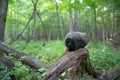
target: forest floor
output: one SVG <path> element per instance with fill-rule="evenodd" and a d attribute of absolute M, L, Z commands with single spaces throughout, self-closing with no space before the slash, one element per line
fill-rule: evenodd
<path fill-rule="evenodd" d="M 44 41 L 31 41 L 28 43 L 27 43 L 23 41 L 16 42 L 11 45 L 10 46 L 16 50 L 22 52 L 23 52 L 31 56 L 35 59 L 39 59 L 40 60 L 45 64 L 48 66 L 53 65 L 51 64 L 57 60 L 57 59 L 63 55 L 66 49 L 64 42 L 64 40 L 55 40 L 51 41 L 46 41 L 44 44 Z M 98 70 L 103 71 L 105 71 L 112 67 L 116 64 L 120 63 L 120 52 L 114 49 L 102 44 L 102 42 L 99 42 L 96 44 L 90 41 L 86 47 L 88 49 L 90 57 L 91 62 L 93 66 L 94 67 Z M 8 58 L 13 62 L 14 62 L 15 66 L 13 70 L 11 71 L 7 70 L 5 66 L 1 63 L 0 64 L 0 76 L 1 80 L 9 80 L 9 74 L 14 74 L 17 79 L 22 80 L 42 80 L 43 76 L 45 75 L 46 69 L 41 69 L 43 68 L 36 70 L 38 71 L 30 70 L 25 64 L 24 66 L 21 62 L 21 60 L 15 58 L 9 55 L 10 56 L 5 56 Z M 69 79 L 64 79 L 67 80 L 71 80 Z M 5 42 L 6 44 L 8 43 L 6 42 Z"/>
<path fill-rule="evenodd" d="M 28 53 L 28 55 L 32 56 L 32 57 L 40 59 L 42 61 L 49 66 L 63 54 L 64 54 L 64 52 L 66 48 L 64 44 L 64 41 L 60 40 L 56 40 L 52 41 L 47 41 L 45 42 L 45 46 L 43 46 L 44 41 L 32 41 L 29 43 L 28 44 L 25 42 L 24 41 L 20 42 L 17 42 L 11 45 L 13 48 L 23 52 Z M 104 71 L 108 69 L 116 64 L 120 62 L 120 55 L 119 51 L 116 50 L 107 46 L 102 44 L 102 42 L 98 42 L 97 44 L 92 43 L 94 42 L 89 42 L 89 44 L 85 47 L 88 49 L 90 56 L 91 61 L 93 66 L 99 70 Z M 25 47 L 24 51 L 23 48 L 23 47 Z M 25 45 L 27 44 L 27 46 Z"/>

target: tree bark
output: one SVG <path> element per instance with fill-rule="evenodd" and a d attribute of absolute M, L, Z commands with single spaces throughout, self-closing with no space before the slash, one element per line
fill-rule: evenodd
<path fill-rule="evenodd" d="M 44 40 L 45 40 L 49 39 L 47 37 L 47 29 L 46 31 L 47 27 L 43 20 L 42 19 L 42 18 L 39 12 L 37 10 L 37 14 L 40 20 L 44 30 L 44 31 L 43 35 L 44 33 L 43 37 L 44 35 Z"/>
<path fill-rule="evenodd" d="M 101 15 L 102 23 L 102 37 L 103 43 L 104 45 L 106 40 L 104 39 L 106 39 L 105 36 L 105 22 L 104 15 Z M 102 8 L 103 12 L 102 14 L 104 14 L 104 10 L 105 12 L 104 8 L 105 7 Z"/>
<path fill-rule="evenodd" d="M 4 36 L 5 28 L 6 18 L 8 5 L 8 0 L 0 0 L 0 40 L 3 41 L 4 41 Z"/>
<path fill-rule="evenodd" d="M 62 73 L 66 70 L 70 68 L 74 68 L 78 67 L 79 63 L 87 56 L 87 50 L 84 48 L 80 48 L 80 49 L 76 51 L 72 51 L 67 54 L 59 59 L 54 63 L 53 64 L 47 71 L 45 76 L 44 76 L 43 80 L 56 80 L 60 77 L 61 73 Z"/>
<path fill-rule="evenodd" d="M 7 53 L 7 54 L 12 56 L 16 58 L 21 60 L 23 64 L 25 64 L 31 67 L 31 68 L 38 69 L 43 68 L 47 68 L 47 66 L 40 61 L 36 59 L 34 59 L 26 54 L 15 50 L 12 48 L 6 45 L 0 41 L 0 51 Z"/>
<path fill-rule="evenodd" d="M 75 31 L 73 27 L 73 20 L 72 13 L 72 9 L 70 7 L 69 12 L 69 30 L 71 31 Z"/>
<path fill-rule="evenodd" d="M 56 12 L 57 20 L 58 28 L 60 28 L 60 20 L 58 8 L 58 4 L 56 0 L 55 0 L 55 4 Z"/>
<path fill-rule="evenodd" d="M 78 12 L 76 7 L 74 10 L 74 23 L 73 27 L 75 31 L 77 30 L 78 26 Z"/>
<path fill-rule="evenodd" d="M 97 16 L 96 11 L 96 7 L 93 8 L 94 16 L 94 33 L 95 31 L 94 36 L 94 40 L 96 43 L 98 38 L 97 35 L 98 37 L 97 28 L 97 22 L 96 18 Z"/>
<path fill-rule="evenodd" d="M 117 64 L 105 72 L 101 74 L 103 75 L 100 76 L 100 80 L 101 79 L 104 80 L 102 79 L 107 80 L 117 80 L 118 77 L 120 80 L 120 63 L 118 64 Z"/>
<path fill-rule="evenodd" d="M 27 23 L 23 29 L 18 35 L 14 37 L 12 41 L 11 40 L 9 44 L 11 44 L 17 40 L 24 32 L 33 18 L 35 14 L 36 10 L 37 2 L 39 0 L 37 0 L 35 4 L 33 0 L 32 1 L 34 6 L 32 14 L 29 19 Z"/>
<path fill-rule="evenodd" d="M 15 66 L 13 62 L 12 62 L 8 59 L 3 56 L 1 52 L 0 54 L 0 62 L 1 62 L 10 70 L 12 70 L 14 66 Z M 15 76 L 13 75 L 9 75 L 11 79 L 12 80 L 16 80 Z"/>
<path fill-rule="evenodd" d="M 72 78 L 70 79 L 73 80 L 90 80 L 88 79 L 95 80 L 117 80 L 115 79 L 120 78 L 120 63 L 111 68 L 105 72 L 101 72 L 95 69 L 91 64 L 89 57 L 88 51 L 84 48 L 81 48 L 75 51 L 70 51 L 65 54 L 67 55 L 65 55 L 57 60 L 57 61 L 53 63 L 53 64 L 47 71 L 43 79 L 44 80 L 58 80 L 58 79 L 64 71 L 69 70 L 67 69 L 72 69 L 68 71 L 67 72 L 66 77 Z M 87 76 L 85 77 L 82 75 L 86 74 Z M 89 76 L 92 75 L 91 77 Z"/>

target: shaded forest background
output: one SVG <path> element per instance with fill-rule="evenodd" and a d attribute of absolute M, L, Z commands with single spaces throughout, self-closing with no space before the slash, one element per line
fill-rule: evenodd
<path fill-rule="evenodd" d="M 40 61 L 48 66 L 49 66 L 61 56 L 64 52 L 66 48 L 64 44 L 64 38 L 67 33 L 71 31 L 77 31 L 85 33 L 90 37 L 90 41 L 88 45 L 86 47 L 89 51 L 92 64 L 96 69 L 103 71 L 105 71 L 116 64 L 120 63 L 120 51 L 119 53 L 120 47 L 120 0 L 0 0 L 3 3 L 8 1 L 8 7 L 5 6 L 0 3 L 3 7 L 4 8 L 6 7 L 7 12 L 2 14 L 2 10 L 4 12 L 0 6 L 0 14 L 7 15 L 5 20 L 4 16 L 0 16 L 0 40 L 5 42 L 4 43 L 0 42 L 0 59 L 3 59 L 3 55 L 5 58 L 5 60 L 9 60 L 14 64 L 12 68 L 13 69 L 9 71 L 4 65 L 0 63 L 0 78 L 4 80 L 5 79 L 10 80 L 10 79 L 9 75 L 13 74 L 17 78 L 21 80 L 40 80 L 43 78 L 46 69 L 37 69 L 35 70 L 25 65 L 22 64 L 24 64 L 24 55 L 21 57 L 15 57 L 11 56 L 13 52 L 14 53 L 19 53 L 18 56 L 23 52 L 33 57 L 34 58 L 32 58 L 28 56 L 28 60 L 26 61 L 25 59 L 25 61 L 29 63 L 29 60 L 40 59 Z M 40 62 L 36 62 L 35 66 Z M 6 24 L 2 23 L 6 21 Z M 7 55 L 3 54 L 3 53 L 7 53 Z M 30 65 L 32 64 L 31 60 Z M 6 46 L 9 45 L 8 47 Z M 14 51 L 17 50 L 19 51 Z"/>
<path fill-rule="evenodd" d="M 111 38 L 120 31 L 120 4 L 119 6 L 120 1 L 118 0 L 97 0 L 99 1 L 93 0 L 71 0 L 73 1 L 65 0 L 58 0 L 54 1 L 50 0 L 50 1 L 45 0 L 43 1 L 35 0 L 36 2 L 37 3 L 33 3 L 32 0 L 27 1 L 25 0 L 20 0 L 14 1 L 16 0 L 10 0 L 9 3 L 7 17 L 6 29 L 5 34 L 5 40 L 10 41 L 15 40 L 12 38 L 15 38 L 18 34 L 18 33 L 22 32 L 25 27 L 25 29 L 23 33 L 19 38 L 19 40 L 23 40 L 27 41 L 34 40 L 47 40 L 64 39 L 64 36 L 68 33 L 70 29 L 80 31 L 85 33 L 89 35 L 91 39 L 92 40 L 97 41 L 101 41 L 105 42 Z"/>

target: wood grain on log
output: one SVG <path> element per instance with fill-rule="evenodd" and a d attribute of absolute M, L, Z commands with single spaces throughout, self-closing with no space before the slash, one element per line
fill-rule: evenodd
<path fill-rule="evenodd" d="M 66 70 L 70 68 L 74 68 L 78 67 L 78 66 L 82 60 L 84 60 L 85 57 L 87 57 L 87 50 L 85 48 L 81 48 L 76 51 L 72 51 L 67 54 L 59 59 L 47 70 L 46 74 L 43 79 L 44 80 L 57 80 L 61 74 L 62 73 Z"/>

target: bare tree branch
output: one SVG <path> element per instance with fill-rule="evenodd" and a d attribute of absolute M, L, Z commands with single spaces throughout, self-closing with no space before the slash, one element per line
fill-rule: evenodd
<path fill-rule="evenodd" d="M 8 44 L 11 44 L 15 41 L 23 34 L 25 30 L 28 26 L 30 22 L 33 18 L 34 14 L 35 16 L 36 8 L 38 0 L 35 2 L 32 0 L 30 1 L 32 1 L 34 6 L 32 14 L 29 19 L 27 23 L 21 32 Z"/>

